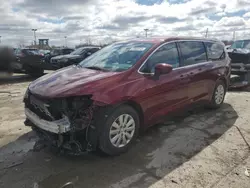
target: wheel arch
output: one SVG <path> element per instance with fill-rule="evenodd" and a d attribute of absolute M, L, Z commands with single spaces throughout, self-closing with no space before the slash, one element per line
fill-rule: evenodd
<path fill-rule="evenodd" d="M 223 81 L 226 87 L 226 91 L 228 89 L 229 85 L 229 84 L 226 78 L 225 77 L 221 77 L 217 79 L 217 83 L 219 81 Z"/>
<path fill-rule="evenodd" d="M 101 118 L 96 118 L 96 120 L 94 124 L 97 131 L 96 134 L 95 134 L 91 136 L 95 139 L 91 142 L 94 148 L 98 148 L 105 153 L 111 155 L 115 155 L 124 152 L 128 149 L 129 145 L 127 146 L 122 150 L 118 151 L 119 150 L 116 151 L 110 147 L 108 143 L 107 142 L 107 133 L 104 133 L 107 131 L 103 131 L 103 127 L 105 126 L 100 126 L 102 121 L 103 123 L 107 117 L 108 119 L 108 114 L 111 113 L 113 113 L 118 109 L 122 107 L 128 107 L 134 111 L 138 113 L 139 121 L 139 125 L 136 130 L 136 135 L 137 135 L 141 128 L 143 123 L 143 118 L 144 118 L 142 109 L 140 105 L 134 101 L 130 100 L 124 100 L 126 101 L 121 101 L 117 103 L 104 106 L 100 108 L 99 114 Z"/>
<path fill-rule="evenodd" d="M 130 106 L 138 113 L 140 122 L 139 126 L 140 126 L 139 128 L 141 129 L 143 127 L 144 123 L 144 115 L 143 110 L 141 106 L 141 105 L 136 102 L 132 100 L 127 100 L 122 102 L 118 104 L 121 105 L 126 105 Z"/>

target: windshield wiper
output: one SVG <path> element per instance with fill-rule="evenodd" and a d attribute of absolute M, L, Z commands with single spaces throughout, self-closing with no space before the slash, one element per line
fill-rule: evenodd
<path fill-rule="evenodd" d="M 100 67 L 94 66 L 90 66 L 88 67 L 83 67 L 85 68 L 94 70 L 98 70 L 107 71 L 106 69 Z"/>

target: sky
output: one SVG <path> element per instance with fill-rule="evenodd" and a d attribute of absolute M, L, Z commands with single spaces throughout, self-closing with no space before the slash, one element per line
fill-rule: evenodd
<path fill-rule="evenodd" d="M 31 29 L 36 28 L 37 39 L 49 39 L 49 45 L 65 45 L 65 36 L 67 36 L 66 42 L 68 46 L 74 47 L 76 45 L 89 41 L 94 44 L 102 44 L 125 39 L 145 36 L 145 28 L 149 29 L 148 34 L 149 37 L 160 36 L 189 36 L 204 37 L 208 28 L 208 38 L 217 38 L 221 40 L 229 40 L 233 38 L 233 32 L 235 31 L 236 39 L 243 39 L 250 38 L 250 0 L 69 0 L 0 0 L 0 29 L 1 43 L 14 46 L 23 45 L 30 45 L 34 39 L 33 33 Z"/>

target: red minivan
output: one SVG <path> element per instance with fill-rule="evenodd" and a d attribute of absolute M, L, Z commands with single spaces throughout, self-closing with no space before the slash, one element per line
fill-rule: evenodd
<path fill-rule="evenodd" d="M 223 102 L 229 84 L 230 72 L 230 60 L 222 42 L 215 40 L 192 38 L 145 38 L 118 42 L 110 45 L 93 54 L 75 66 L 67 67 L 41 77 L 30 84 L 24 97 L 26 119 L 25 124 L 32 127 L 45 142 L 78 154 L 82 152 L 94 150 L 98 148 L 109 155 L 116 155 L 126 151 L 136 138 L 139 131 L 164 120 L 170 113 L 178 111 L 193 104 L 202 103 L 218 109 Z"/>

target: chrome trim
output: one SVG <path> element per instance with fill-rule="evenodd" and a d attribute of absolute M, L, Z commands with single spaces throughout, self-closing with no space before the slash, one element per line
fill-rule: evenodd
<path fill-rule="evenodd" d="M 172 43 L 173 41 L 169 42 L 166 42 L 157 47 L 144 61 L 138 69 L 137 71 L 139 74 L 152 75 L 155 73 L 144 73 L 139 70 L 142 68 L 142 67 L 153 54 L 160 48 L 166 44 Z"/>
<path fill-rule="evenodd" d="M 28 119 L 34 124 L 38 127 L 46 131 L 47 131 L 58 134 L 66 133 L 66 132 L 70 131 L 70 126 L 71 126 L 69 121 L 67 117 L 66 116 L 59 120 L 53 121 L 47 121 L 39 117 L 34 113 L 27 108 L 25 108 L 25 114 Z"/>
<path fill-rule="evenodd" d="M 179 42 L 184 42 L 188 41 L 195 42 L 219 42 L 221 41 L 207 40 L 204 39 L 203 41 L 202 39 L 198 40 L 191 40 L 193 39 L 187 40 L 177 40 L 179 39 L 171 41 L 170 42 L 166 42 L 157 47 L 144 61 L 138 69 L 137 71 L 139 74 L 146 75 L 154 75 L 154 73 L 144 73 L 139 70 L 142 68 L 142 67 L 147 61 L 158 49 L 167 44 Z M 175 68 L 172 70 L 178 70 L 183 68 L 187 68 L 201 64 L 209 62 L 213 62 L 210 60 L 209 60 L 205 62 L 201 62 L 196 64 L 190 65 Z"/>

